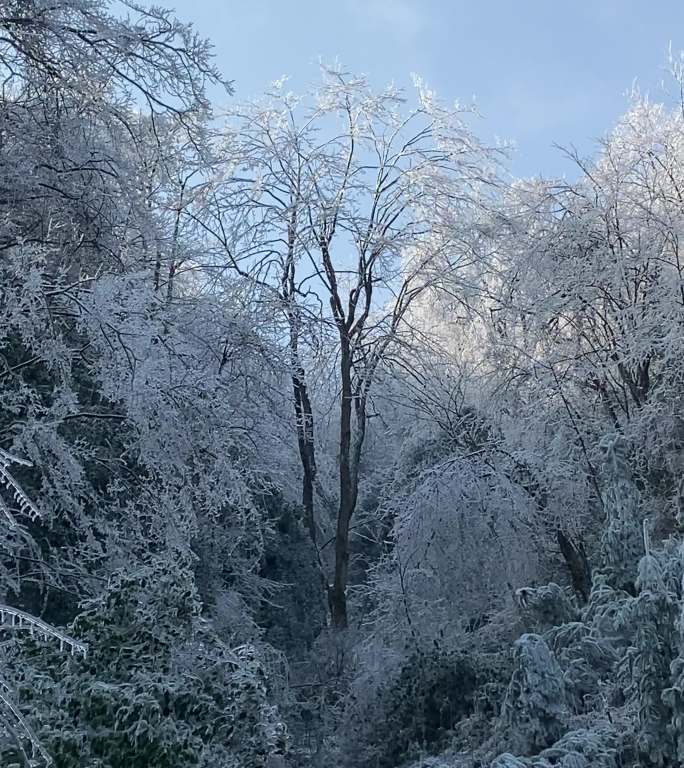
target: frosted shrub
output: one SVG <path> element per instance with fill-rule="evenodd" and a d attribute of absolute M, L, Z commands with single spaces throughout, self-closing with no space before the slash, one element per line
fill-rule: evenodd
<path fill-rule="evenodd" d="M 545 640 L 540 635 L 524 634 L 516 641 L 514 653 L 514 669 L 501 712 L 500 725 L 504 731 L 506 744 L 519 754 L 533 754 L 553 743 L 562 733 L 567 711 L 567 692 L 562 670 Z"/>

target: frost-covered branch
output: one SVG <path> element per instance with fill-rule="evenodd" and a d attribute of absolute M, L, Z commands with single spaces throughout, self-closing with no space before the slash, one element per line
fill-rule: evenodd
<path fill-rule="evenodd" d="M 0 679 L 0 716 L 4 725 L 14 738 L 17 746 L 29 765 L 35 765 L 32 761 L 39 757 L 46 767 L 53 765 L 53 760 L 43 747 L 33 730 L 22 716 L 7 694 L 11 692 L 6 683 Z M 24 740 L 28 741 L 30 746 L 28 754 L 23 745 Z"/>
<path fill-rule="evenodd" d="M 40 512 L 34 503 L 28 496 L 10 472 L 8 468 L 11 464 L 17 464 L 25 466 L 32 466 L 30 462 L 15 456 L 0 448 L 0 485 L 8 489 L 13 495 L 15 501 L 18 505 L 21 513 L 27 515 L 32 521 L 40 517 Z M 16 520 L 4 501 L 0 498 L 0 510 L 5 516 L 12 528 L 17 527 Z"/>
<path fill-rule="evenodd" d="M 18 609 L 5 605 L 0 605 L 0 626 L 11 629 L 27 630 L 33 636 L 38 636 L 44 640 L 53 639 L 57 640 L 62 651 L 66 649 L 70 650 L 71 654 L 80 653 L 85 657 L 87 650 L 85 645 L 72 637 L 32 615 Z"/>

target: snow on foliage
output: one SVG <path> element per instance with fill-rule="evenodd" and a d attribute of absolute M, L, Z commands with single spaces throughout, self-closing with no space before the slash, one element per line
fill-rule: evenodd
<path fill-rule="evenodd" d="M 402 763 L 477 768 L 663 768 L 684 763 L 684 637 L 682 541 L 684 526 L 684 265 L 680 251 L 684 194 L 684 110 L 638 97 L 589 160 L 577 157 L 577 179 L 507 181 L 500 172 L 501 152 L 482 144 L 470 128 L 471 111 L 444 105 L 419 77 L 412 100 L 394 86 L 379 91 L 338 65 L 321 69 L 321 83 L 305 96 L 292 95 L 279 80 L 264 98 L 228 108 L 225 127 L 213 121 L 208 89 L 227 85 L 213 65 L 210 44 L 169 12 L 129 2 L 6 0 L 0 19 L 0 423 L 0 763 L 81 768 L 308 765 L 396 768 Z M 673 74 L 681 90 L 682 62 L 672 59 Z"/>
<path fill-rule="evenodd" d="M 532 754 L 552 744 L 562 733 L 567 714 L 567 693 L 562 671 L 553 653 L 540 635 L 524 634 L 515 642 L 514 669 L 501 711 L 501 726 L 508 731 L 508 740 L 515 751 L 524 754 Z"/>

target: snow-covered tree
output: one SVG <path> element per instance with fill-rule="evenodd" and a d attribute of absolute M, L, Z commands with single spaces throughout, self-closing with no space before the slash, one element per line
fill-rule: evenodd
<path fill-rule="evenodd" d="M 542 636 L 531 634 L 524 634 L 515 643 L 515 668 L 502 707 L 501 726 L 505 731 L 506 742 L 516 752 L 524 755 L 533 754 L 550 745 L 562 735 L 567 713 L 567 692 L 561 668 Z"/>
<path fill-rule="evenodd" d="M 225 169 L 207 206 L 204 224 L 216 241 L 218 254 L 228 269 L 244 278 L 275 311 L 290 358 L 295 420 L 303 475 L 302 500 L 312 538 L 317 544 L 317 522 L 313 516 L 317 475 L 313 382 L 321 375 L 340 393 L 335 402 L 337 495 L 334 528 L 334 561 L 328 581 L 332 623 L 346 628 L 351 521 L 357 509 L 362 458 L 374 388 L 380 372 L 398 352 L 411 346 L 416 337 L 412 310 L 417 298 L 439 282 L 443 271 L 468 273 L 473 256 L 463 256 L 453 247 L 465 225 L 489 198 L 493 169 L 492 156 L 471 133 L 460 110 L 445 107 L 423 83 L 416 81 L 416 105 L 412 107 L 394 87 L 375 93 L 364 77 L 355 77 L 338 68 L 325 68 L 322 83 L 306 100 L 293 96 L 280 81 L 265 99 L 231 110 L 224 146 Z M 331 407 L 324 399 L 319 409 Z"/>

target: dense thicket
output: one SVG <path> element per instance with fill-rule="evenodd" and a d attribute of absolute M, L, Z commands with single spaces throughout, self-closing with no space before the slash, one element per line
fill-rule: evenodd
<path fill-rule="evenodd" d="M 684 110 L 640 97 L 589 159 L 576 157 L 576 180 L 508 180 L 503 153 L 477 140 L 470 111 L 447 107 L 419 80 L 413 93 L 373 90 L 365 79 L 328 67 L 313 92 L 295 97 L 281 80 L 262 98 L 242 104 L 212 65 L 210 45 L 164 10 L 87 0 L 0 2 L 0 601 L 0 761 L 5 765 L 71 768 L 323 766 L 390 768 L 413 764 L 463 768 L 674 766 L 684 763 L 684 626 L 682 530 L 684 447 L 684 256 Z M 224 86 L 229 107 L 222 123 L 213 116 L 206 89 Z"/>

